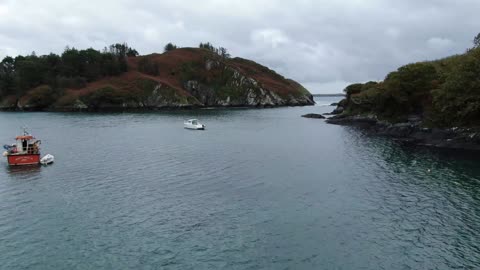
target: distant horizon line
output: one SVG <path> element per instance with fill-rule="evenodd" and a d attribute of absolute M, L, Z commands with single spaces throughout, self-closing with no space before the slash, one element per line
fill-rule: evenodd
<path fill-rule="evenodd" d="M 343 93 L 330 93 L 326 94 L 311 94 L 314 96 L 345 96 L 345 94 Z"/>

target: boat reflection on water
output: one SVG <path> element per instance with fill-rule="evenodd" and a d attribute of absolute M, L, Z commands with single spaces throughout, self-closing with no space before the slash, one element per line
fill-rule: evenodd
<path fill-rule="evenodd" d="M 6 171 L 11 175 L 26 175 L 31 176 L 40 173 L 41 169 L 41 166 L 39 165 L 18 166 L 9 166 L 6 164 L 5 163 Z"/>

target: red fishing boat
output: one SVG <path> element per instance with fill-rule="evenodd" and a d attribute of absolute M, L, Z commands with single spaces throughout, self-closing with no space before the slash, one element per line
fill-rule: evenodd
<path fill-rule="evenodd" d="M 16 143 L 11 145 L 3 145 L 6 151 L 2 154 L 7 158 L 8 163 L 10 166 L 31 165 L 40 165 L 40 147 L 41 141 L 36 139 L 35 137 L 31 135 L 24 129 L 24 134 L 16 137 Z"/>

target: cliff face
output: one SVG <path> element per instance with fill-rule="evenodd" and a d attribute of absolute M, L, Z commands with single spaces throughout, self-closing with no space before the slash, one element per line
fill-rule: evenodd
<path fill-rule="evenodd" d="M 65 111 L 80 110 L 131 109 L 187 108 L 192 107 L 225 107 L 238 106 L 261 107 L 314 105 L 313 96 L 299 84 L 282 76 L 271 70 L 252 61 L 239 58 L 225 59 L 205 49 L 185 48 L 175 50 L 162 54 L 154 54 L 146 56 L 128 58 L 128 71 L 119 76 L 105 78 L 88 84 L 82 89 L 65 89 L 61 91 L 55 91 L 48 85 L 41 86 L 31 90 L 14 102 L 15 97 L 4 98 L 0 103 L 1 109 L 40 110 L 61 110 Z"/>

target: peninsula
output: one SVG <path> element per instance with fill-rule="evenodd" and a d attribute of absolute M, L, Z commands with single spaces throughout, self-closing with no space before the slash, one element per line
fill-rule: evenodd
<path fill-rule="evenodd" d="M 0 110 L 46 111 L 90 111 L 113 110 L 152 110 L 166 108 L 224 107 L 265 107 L 314 105 L 313 96 L 300 84 L 283 76 L 268 68 L 252 61 L 240 58 L 231 58 L 226 49 L 213 47 L 210 43 L 201 43 L 199 48 L 177 48 L 172 44 L 166 45 L 164 53 L 139 56 L 137 51 L 125 44 L 114 44 L 100 52 L 93 49 L 79 50 L 67 47 L 62 55 L 53 54 L 38 56 L 33 53 L 27 56 L 5 57 L 0 64 Z"/>

